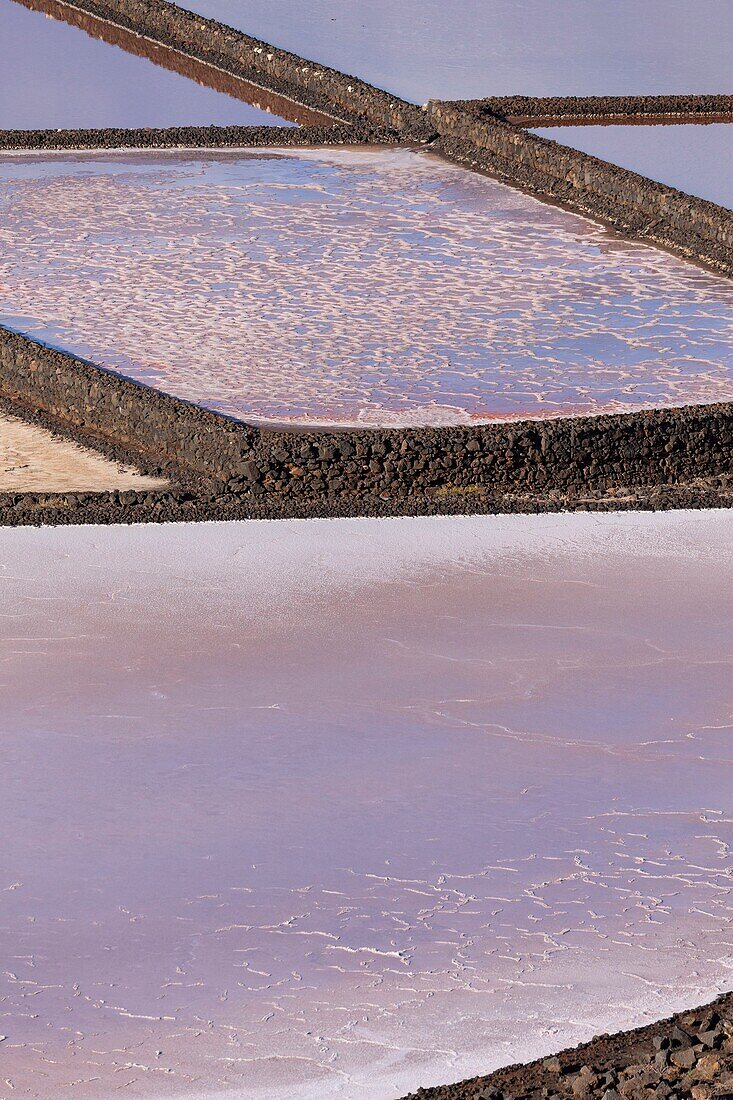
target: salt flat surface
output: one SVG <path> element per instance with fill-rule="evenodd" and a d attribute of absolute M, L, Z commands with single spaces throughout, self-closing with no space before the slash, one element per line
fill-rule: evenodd
<path fill-rule="evenodd" d="M 0 157 L 0 322 L 187 399 L 247 420 L 269 423 L 410 425 L 603 412 L 729 399 L 733 396 L 732 285 L 649 246 L 622 242 L 598 226 L 430 155 L 403 150 L 321 150 L 224 152 L 208 154 L 30 155 Z"/>
<path fill-rule="evenodd" d="M 616 0 L 611 4 L 581 0 L 457 0 L 399 0 L 299 0 L 182 0 L 182 5 L 312 59 L 350 72 L 415 102 L 425 102 L 429 98 L 468 98 L 508 94 L 556 95 L 714 92 L 729 87 L 733 32 L 733 7 L 728 0 Z"/>
<path fill-rule="evenodd" d="M 58 437 L 40 427 L 5 414 L 0 414 L 0 492 L 98 492 L 133 489 L 145 490 L 163 487 L 167 483 L 163 480 L 145 476 L 129 466 L 120 465 L 87 448 L 81 447 L 72 441 Z"/>
<path fill-rule="evenodd" d="M 645 1022 L 729 988 L 733 965 L 730 791 L 733 759 L 733 513 L 455 518 L 0 530 L 0 738 L 0 871 L 2 1075 L 10 1095 L 102 1097 L 221 1097 L 380 1100 L 564 1047 L 600 1031 Z"/>
<path fill-rule="evenodd" d="M 173 126 L 220 124 L 261 125 L 284 124 L 282 120 L 239 99 L 220 93 L 105 42 L 63 22 L 28 9 L 13 0 L 0 0 L 0 129 Z"/>
<path fill-rule="evenodd" d="M 729 123 L 705 124 L 569 126 L 533 129 L 535 133 L 614 163 L 690 194 L 733 208 L 733 125 Z"/>

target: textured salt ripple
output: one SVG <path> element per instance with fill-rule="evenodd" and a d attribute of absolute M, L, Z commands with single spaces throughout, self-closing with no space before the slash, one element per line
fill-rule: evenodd
<path fill-rule="evenodd" d="M 0 531 L 0 835 L 2 1077 L 11 1096 L 202 1096 L 218 1091 L 245 1097 L 378 1100 L 541 1053 L 702 1000 L 729 985 L 733 961 L 730 797 L 733 633 L 733 528 L 725 513 L 264 523 Z"/>
<path fill-rule="evenodd" d="M 169 392 L 236 416 L 256 421 L 388 424 L 436 423 L 610 411 L 726 399 L 733 396 L 732 285 L 650 247 L 619 242 L 600 227 L 425 154 L 402 151 L 307 151 L 268 154 L 5 157 L 0 162 L 0 321 Z"/>

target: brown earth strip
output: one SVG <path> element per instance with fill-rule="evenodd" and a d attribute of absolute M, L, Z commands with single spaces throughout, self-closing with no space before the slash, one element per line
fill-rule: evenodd
<path fill-rule="evenodd" d="M 490 1075 L 451 1085 L 420 1089 L 403 1100 L 653 1100 L 722 1100 L 733 1095 L 733 994 L 729 993 L 700 1008 L 683 1012 L 652 1025 L 612 1035 L 601 1035 L 590 1042 L 531 1063 L 506 1067 Z"/>

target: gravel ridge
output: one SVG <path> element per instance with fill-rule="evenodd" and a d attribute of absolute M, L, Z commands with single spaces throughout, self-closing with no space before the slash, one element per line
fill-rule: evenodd
<path fill-rule="evenodd" d="M 530 1063 L 505 1067 L 489 1075 L 454 1084 L 420 1089 L 402 1100 L 730 1100 L 733 1095 L 733 993 L 728 993 L 701 1007 L 681 1012 L 651 1025 L 611 1035 L 600 1035 L 587 1043 Z"/>

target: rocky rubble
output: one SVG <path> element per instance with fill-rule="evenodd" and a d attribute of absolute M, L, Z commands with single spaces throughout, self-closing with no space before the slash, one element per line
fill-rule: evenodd
<path fill-rule="evenodd" d="M 602 1035 L 586 1044 L 522 1066 L 505 1067 L 486 1077 L 451 1085 L 419 1090 L 404 1100 L 581 1100 L 733 1100 L 733 994 L 726 994 L 710 1004 L 645 1027 L 611 1036 Z"/>

